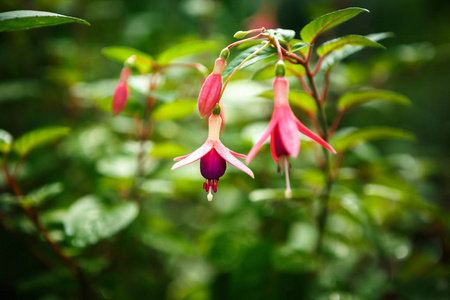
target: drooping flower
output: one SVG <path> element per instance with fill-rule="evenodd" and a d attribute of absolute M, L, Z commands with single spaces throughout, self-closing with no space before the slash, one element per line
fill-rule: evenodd
<path fill-rule="evenodd" d="M 222 87 L 222 74 L 225 68 L 226 64 L 226 60 L 229 54 L 229 50 L 225 48 L 220 54 L 219 58 L 216 59 L 213 72 L 205 79 L 198 98 L 198 107 L 200 115 L 203 118 L 210 115 L 216 104 L 219 103 Z"/>
<path fill-rule="evenodd" d="M 310 130 L 299 121 L 292 111 L 289 105 L 288 98 L 289 84 L 284 76 L 277 76 L 273 84 L 274 90 L 274 110 L 270 121 L 268 127 L 259 141 L 253 146 L 248 155 L 246 161 L 247 165 L 252 160 L 268 137 L 270 136 L 270 141 L 271 153 L 274 161 L 278 163 L 278 169 L 281 173 L 283 169 L 286 177 L 286 189 L 285 194 L 286 198 L 291 198 L 291 192 L 289 180 L 289 156 L 294 158 L 297 157 L 300 149 L 300 138 L 299 131 L 335 154 L 336 152 L 327 142 Z"/>
<path fill-rule="evenodd" d="M 112 112 L 113 116 L 115 116 L 121 112 L 124 108 L 126 104 L 128 97 L 128 93 L 127 80 L 131 73 L 131 71 L 129 67 L 124 67 L 121 72 L 121 74 L 119 82 L 116 87 L 113 95 L 112 106 Z"/>
<path fill-rule="evenodd" d="M 222 177 L 226 169 L 226 162 L 230 163 L 230 164 L 254 178 L 253 172 L 244 164 L 235 157 L 246 158 L 246 156 L 230 150 L 222 144 L 219 138 L 221 124 L 222 122 L 219 109 L 217 109 L 217 114 L 215 114 L 216 109 L 214 109 L 213 113 L 209 118 L 209 133 L 206 142 L 199 148 L 190 154 L 173 159 L 178 162 L 173 165 L 172 170 L 173 170 L 194 162 L 200 159 L 200 168 L 202 176 L 207 180 L 203 183 L 203 187 L 208 194 L 207 198 L 210 202 L 213 198 L 212 192 L 217 192 L 217 186 L 219 178 Z M 217 105 L 216 108 L 220 106 Z"/>

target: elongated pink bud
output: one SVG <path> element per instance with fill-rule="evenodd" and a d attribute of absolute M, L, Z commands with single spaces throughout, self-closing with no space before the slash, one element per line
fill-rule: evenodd
<path fill-rule="evenodd" d="M 129 75 L 130 77 L 131 72 L 130 68 L 126 67 L 124 67 L 121 72 L 120 78 L 119 82 L 116 87 L 113 95 L 112 106 L 112 110 L 113 116 L 115 116 L 121 112 L 124 108 L 126 104 L 128 97 L 128 91 L 127 82 Z"/>
<path fill-rule="evenodd" d="M 205 80 L 201 89 L 198 99 L 198 107 L 200 115 L 203 118 L 211 114 L 211 111 L 220 100 L 220 96 L 222 88 L 222 74 L 225 67 L 225 58 L 219 57 L 215 62 L 214 70 Z"/>
<path fill-rule="evenodd" d="M 128 89 L 125 81 L 120 81 L 116 87 L 114 93 L 112 103 L 112 112 L 113 116 L 115 116 L 121 112 L 124 108 L 126 104 L 128 97 Z"/>

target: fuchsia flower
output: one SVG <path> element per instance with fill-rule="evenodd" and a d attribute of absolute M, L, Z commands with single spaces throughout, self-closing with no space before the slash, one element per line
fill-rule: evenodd
<path fill-rule="evenodd" d="M 254 178 L 253 172 L 244 164 L 235 157 L 246 158 L 246 156 L 230 150 L 221 143 L 219 137 L 222 120 L 219 114 L 215 114 L 215 110 L 209 118 L 209 133 L 206 142 L 199 148 L 190 154 L 173 159 L 178 162 L 173 165 L 172 170 L 173 170 L 194 162 L 200 159 L 200 168 L 202 176 L 207 180 L 203 183 L 203 187 L 208 194 L 207 198 L 210 202 L 213 198 L 212 191 L 217 193 L 217 186 L 219 178 L 225 173 L 226 167 L 226 162 L 230 163 L 230 164 Z"/>
<path fill-rule="evenodd" d="M 220 57 L 216 59 L 214 69 L 212 73 L 206 78 L 201 89 L 198 99 L 198 107 L 200 115 L 203 118 L 209 115 L 215 106 L 220 100 L 220 96 L 222 88 L 222 74 L 226 64 L 226 58 Z"/>
<path fill-rule="evenodd" d="M 128 97 L 128 91 L 127 82 L 129 75 L 130 77 L 131 72 L 130 68 L 126 67 L 124 67 L 121 72 L 121 74 L 119 82 L 116 87 L 113 95 L 112 106 L 112 110 L 113 116 L 115 116 L 121 112 L 124 108 L 126 104 Z"/>
<path fill-rule="evenodd" d="M 271 153 L 275 162 L 278 162 L 278 167 L 279 171 L 284 170 L 286 177 L 286 189 L 285 194 L 286 198 L 291 198 L 291 191 L 289 181 L 289 156 L 296 158 L 300 149 L 300 137 L 298 131 L 312 139 L 335 154 L 336 152 L 329 144 L 310 130 L 299 121 L 293 113 L 289 105 L 288 98 L 289 83 L 284 76 L 277 76 L 273 84 L 275 101 L 273 114 L 268 127 L 259 141 L 253 146 L 248 155 L 246 161 L 247 165 L 252 160 L 269 136 L 271 137 L 270 141 Z"/>

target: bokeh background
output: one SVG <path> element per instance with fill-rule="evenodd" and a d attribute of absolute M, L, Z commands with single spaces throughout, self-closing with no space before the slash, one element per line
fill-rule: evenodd
<path fill-rule="evenodd" d="M 25 1 L 2 0 L 0 11 L 28 9 L 54 12 L 86 19 L 92 26 L 76 24 L 0 33 L 0 127 L 17 137 L 34 129 L 49 126 L 68 126 L 72 131 L 64 139 L 32 152 L 22 166 L 18 181 L 25 193 L 44 187 L 51 190 L 48 199 L 39 206 L 40 215 L 51 236 L 83 270 L 85 289 L 95 299 L 450 299 L 450 249 L 449 226 L 450 171 L 450 97 L 448 71 L 450 67 L 450 2 L 441 0 L 318 1 L 308 0 L 249 1 L 189 0 L 180 1 L 58 0 Z M 367 8 L 371 14 L 362 14 L 322 36 L 319 42 L 341 35 L 392 32 L 394 36 L 381 42 L 388 50 L 367 49 L 344 61 L 332 75 L 329 99 L 333 102 L 345 91 L 368 87 L 391 90 L 407 96 L 413 104 L 409 107 L 380 103 L 364 106 L 345 115 L 340 127 L 390 126 L 413 132 L 416 141 L 380 141 L 359 145 L 346 155 L 339 180 L 333 189 L 323 251 L 317 254 L 314 248 L 317 238 L 317 195 L 324 183 L 314 158 L 314 149 L 309 142 L 304 143 L 299 158 L 292 162 L 293 185 L 300 196 L 286 201 L 279 196 L 284 184 L 266 146 L 251 165 L 257 177 L 254 181 L 230 166 L 212 203 L 207 202 L 197 164 L 171 172 L 172 157 L 189 153 L 203 143 L 207 133 L 206 124 L 193 109 L 179 117 L 163 116 L 154 124 L 151 139 L 143 144 L 137 140 L 132 118 L 121 116 L 113 118 L 97 103 L 112 94 L 123 66 L 102 56 L 102 48 L 112 46 L 130 46 L 156 57 L 167 48 L 186 41 L 207 40 L 215 44 L 212 49 L 180 60 L 200 62 L 211 70 L 219 50 L 235 40 L 231 37 L 236 31 L 263 25 L 298 30 L 314 18 L 334 10 L 352 6 Z M 4 181 L 0 178 L 0 299 L 80 299 L 79 284 L 65 268 L 26 217 Z M 222 141 L 232 149 L 246 154 L 267 123 L 272 103 L 256 95 L 271 88 L 271 81 L 251 81 L 246 70 L 238 73 L 224 96 L 227 123 Z M 196 98 L 202 82 L 202 75 L 191 70 L 173 70 L 167 73 L 161 88 L 161 102 Z M 136 155 L 145 153 L 143 176 L 137 177 Z M 139 92 L 130 94 L 139 101 Z"/>

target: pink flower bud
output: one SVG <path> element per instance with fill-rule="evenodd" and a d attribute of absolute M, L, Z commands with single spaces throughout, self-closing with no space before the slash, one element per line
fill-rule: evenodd
<path fill-rule="evenodd" d="M 112 110 L 113 116 L 115 116 L 121 112 L 124 108 L 126 104 L 128 96 L 128 89 L 125 81 L 120 81 L 116 87 L 113 95 L 112 106 Z"/>
<path fill-rule="evenodd" d="M 204 82 L 198 98 L 198 107 L 200 115 L 203 119 L 206 116 L 210 115 L 212 110 L 215 106 L 220 100 L 220 96 L 222 88 L 222 74 L 226 64 L 225 59 L 220 57 L 215 62 L 214 71 L 206 78 Z"/>

